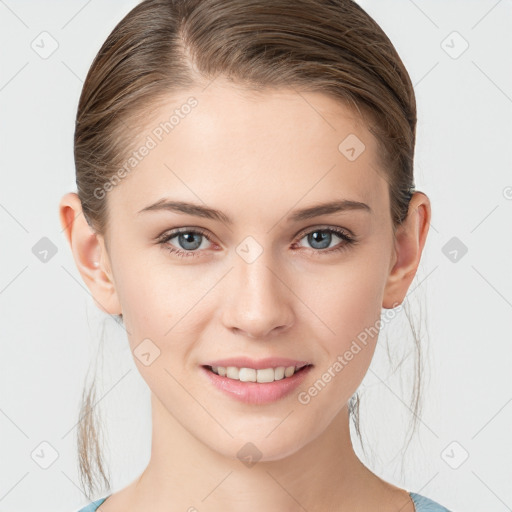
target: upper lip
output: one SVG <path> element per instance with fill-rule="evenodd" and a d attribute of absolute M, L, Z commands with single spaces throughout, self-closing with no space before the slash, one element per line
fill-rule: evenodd
<path fill-rule="evenodd" d="M 204 364 L 204 366 L 225 367 L 230 367 L 228 366 L 242 368 L 264 369 L 268 368 L 287 367 L 294 366 L 299 368 L 312 364 L 307 361 L 296 360 L 288 358 L 272 357 L 256 360 L 243 356 L 238 357 L 221 359 L 210 361 Z"/>

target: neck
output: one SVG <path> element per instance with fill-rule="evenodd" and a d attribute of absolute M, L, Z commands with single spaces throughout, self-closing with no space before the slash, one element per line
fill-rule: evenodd
<path fill-rule="evenodd" d="M 242 510 L 249 512 L 268 510 L 294 511 L 303 510 L 341 510 L 358 510 L 361 505 L 361 496 L 375 495 L 382 490 L 383 482 L 366 468 L 355 454 L 350 437 L 348 407 L 344 407 L 320 436 L 279 460 L 266 460 L 263 453 L 260 460 L 252 464 L 248 461 L 244 464 L 238 457 L 228 457 L 197 439 L 170 415 L 161 402 L 152 394 L 153 433 L 150 463 L 136 484 L 135 500 L 141 504 L 141 509 L 149 509 L 155 512 L 174 510 L 200 510 L 231 512 Z M 280 435 L 278 429 L 270 435 Z M 246 447 L 247 453 L 251 454 L 251 448 Z"/>

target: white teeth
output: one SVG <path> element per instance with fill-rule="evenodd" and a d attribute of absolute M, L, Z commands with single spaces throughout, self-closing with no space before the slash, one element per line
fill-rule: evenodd
<path fill-rule="evenodd" d="M 211 367 L 213 372 L 221 376 L 235 380 L 239 380 L 243 382 L 251 382 L 266 383 L 285 378 L 290 377 L 299 369 L 293 366 L 261 369 L 246 368 L 228 367 L 219 367 Z"/>

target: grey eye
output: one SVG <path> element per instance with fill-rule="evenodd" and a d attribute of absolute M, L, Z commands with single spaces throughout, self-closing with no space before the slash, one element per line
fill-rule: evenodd
<path fill-rule="evenodd" d="M 317 230 L 307 235 L 308 243 L 310 243 L 313 248 L 320 249 L 324 249 L 329 247 L 332 240 L 332 233 L 326 230 Z"/>
<path fill-rule="evenodd" d="M 188 250 L 194 250 L 199 248 L 201 244 L 202 238 L 204 238 L 202 234 L 190 231 L 192 232 L 186 232 L 180 233 L 174 237 L 178 239 L 181 248 Z"/>

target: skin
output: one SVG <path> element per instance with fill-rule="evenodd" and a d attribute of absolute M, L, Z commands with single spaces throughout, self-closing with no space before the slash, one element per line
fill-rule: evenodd
<path fill-rule="evenodd" d="M 160 354 L 148 367 L 134 357 L 138 369 L 151 390 L 153 435 L 150 462 L 140 478 L 107 499 L 99 511 L 193 511 L 254 512 L 262 510 L 299 511 L 415 511 L 407 492 L 375 476 L 357 457 L 351 444 L 347 404 L 368 370 L 377 341 L 377 335 L 306 405 L 299 403 L 296 394 L 309 388 L 349 347 L 358 334 L 377 323 L 383 309 L 401 304 L 416 272 L 427 235 L 431 215 L 429 198 L 421 192 L 414 193 L 406 220 L 393 237 L 387 181 L 378 166 L 376 140 L 348 107 L 320 93 L 300 93 L 288 88 L 254 93 L 219 78 L 205 89 L 192 89 L 168 97 L 138 134 L 141 144 L 162 119 L 193 95 L 199 103 L 107 196 L 111 228 L 104 236 L 94 233 L 85 221 L 77 194 L 67 193 L 60 202 L 60 218 L 78 268 L 99 308 L 110 314 L 122 314 L 132 352 L 147 337 L 159 348 Z M 241 355 L 253 357 L 281 356 L 310 361 L 314 366 L 298 390 L 271 404 L 245 405 L 220 392 L 203 378 L 200 365 L 211 359 Z M 180 227 L 205 229 L 210 239 L 202 238 L 197 257 L 178 258 L 154 240 L 161 234 Z M 220 210 L 233 219 L 233 224 L 167 211 L 136 213 L 163 197 L 193 202 Z M 285 220 L 294 210 L 322 202 L 342 198 L 367 203 L 372 211 L 355 210 L 323 215 L 294 223 Z M 306 234 L 328 227 L 350 230 L 359 242 L 329 254 Z M 366 145 L 359 157 L 350 162 L 337 147 L 352 132 Z M 249 265 L 235 249 L 248 235 L 255 239 L 264 252 Z M 249 441 L 263 454 L 256 464 L 247 468 L 237 457 L 237 452 Z M 165 244 L 187 251 L 188 246 L 175 237 Z M 329 248 L 346 243 L 333 233 Z"/>

